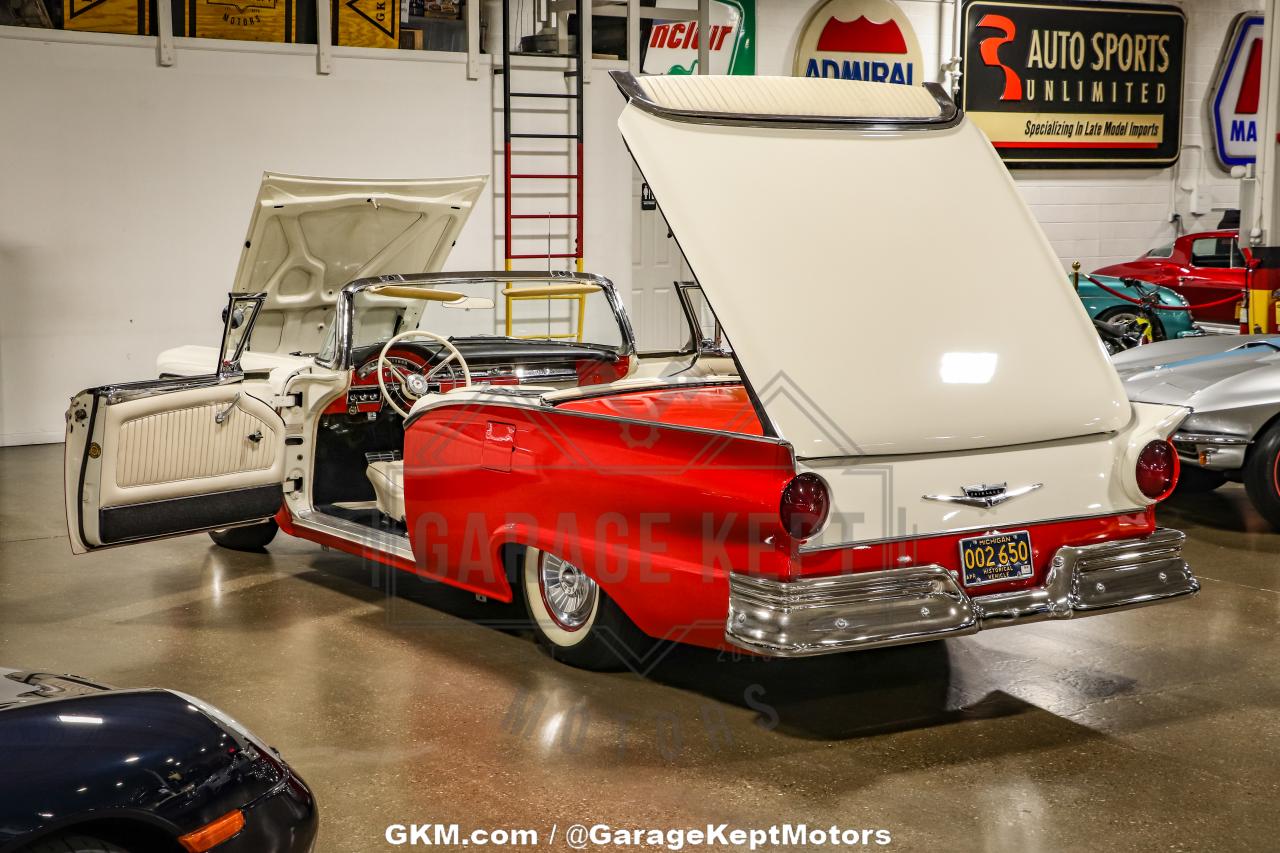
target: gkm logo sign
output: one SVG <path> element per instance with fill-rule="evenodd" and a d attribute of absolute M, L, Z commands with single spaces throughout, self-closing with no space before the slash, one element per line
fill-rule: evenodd
<path fill-rule="evenodd" d="M 1002 15 L 989 14 L 982 16 L 977 25 L 979 29 L 991 28 L 999 30 L 999 34 L 985 38 L 980 43 L 979 53 L 982 61 L 986 66 L 1000 69 L 1004 75 L 1004 87 L 999 99 L 1003 101 L 1022 101 L 1022 81 L 1016 71 L 1001 61 L 999 55 L 1000 47 L 1013 41 L 1016 36 L 1016 25 L 1011 19 Z"/>
<path fill-rule="evenodd" d="M 921 83 L 922 55 L 914 32 L 902 11 L 888 0 L 830 0 L 820 5 L 808 18 L 799 36 L 793 72 L 795 76 L 835 78 L 910 85 Z"/>
<path fill-rule="evenodd" d="M 1236 18 L 1224 44 L 1223 54 L 1211 93 L 1212 99 L 1211 117 L 1215 133 L 1215 148 L 1218 159 L 1225 168 L 1255 162 L 1257 148 L 1264 20 L 1260 14 L 1245 13 Z"/>

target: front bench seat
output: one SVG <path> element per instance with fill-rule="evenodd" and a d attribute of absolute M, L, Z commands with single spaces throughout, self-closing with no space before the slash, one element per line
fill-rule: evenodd
<path fill-rule="evenodd" d="M 369 462 L 366 470 L 366 474 L 375 491 L 377 509 L 392 520 L 406 523 L 403 478 L 403 460 Z"/>

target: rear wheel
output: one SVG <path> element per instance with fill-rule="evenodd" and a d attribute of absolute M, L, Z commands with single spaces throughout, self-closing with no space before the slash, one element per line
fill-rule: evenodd
<path fill-rule="evenodd" d="M 1252 447 L 1244 469 L 1244 483 L 1248 496 L 1257 510 L 1273 527 L 1280 529 L 1280 423 L 1270 427 Z"/>
<path fill-rule="evenodd" d="M 209 535 L 216 545 L 232 550 L 256 552 L 261 551 L 273 540 L 279 529 L 275 519 L 269 519 L 263 522 L 232 528 L 210 531 Z"/>
<path fill-rule="evenodd" d="M 525 550 L 521 574 L 526 608 L 539 641 L 555 659 L 579 668 L 598 671 L 616 671 L 626 668 L 629 661 L 643 657 L 644 650 L 652 643 L 594 581 L 579 568 L 557 556 L 533 547 Z"/>
<path fill-rule="evenodd" d="M 1220 472 L 1197 467 L 1184 462 L 1181 466 L 1176 489 L 1176 493 L 1204 493 L 1212 491 L 1226 483 L 1226 476 Z"/>
<path fill-rule="evenodd" d="M 77 835 L 59 835 L 59 836 L 41 841 L 31 846 L 23 848 L 19 853 L 130 853 L 126 849 L 105 841 L 87 836 Z"/>

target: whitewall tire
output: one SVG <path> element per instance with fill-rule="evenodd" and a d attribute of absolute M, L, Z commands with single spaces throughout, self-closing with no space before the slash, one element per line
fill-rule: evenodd
<path fill-rule="evenodd" d="M 602 671 L 613 671 L 633 667 L 651 643 L 595 581 L 577 567 L 556 555 L 534 548 L 527 548 L 518 564 L 521 587 L 533 630 L 539 641 L 555 659 L 580 668 Z"/>

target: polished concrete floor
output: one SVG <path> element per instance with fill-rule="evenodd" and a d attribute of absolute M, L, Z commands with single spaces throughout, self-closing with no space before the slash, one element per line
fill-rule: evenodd
<path fill-rule="evenodd" d="M 195 693 L 226 709 L 281 749 L 315 789 L 322 807 L 321 853 L 390 850 L 383 839 L 387 824 L 453 822 L 475 828 L 526 827 L 563 832 L 575 822 L 631 827 L 762 826 L 784 822 L 891 830 L 893 851 L 1231 851 L 1280 849 L 1280 539 L 1252 512 L 1239 486 L 1162 508 L 1162 522 L 1189 531 L 1188 557 L 1204 582 L 1197 600 L 1079 621 L 1012 628 L 941 644 L 796 662 L 760 662 L 677 648 L 642 674 L 592 675 L 551 662 L 527 636 L 475 621 L 511 617 L 500 608 L 282 536 L 263 554 L 228 553 L 197 535 L 73 558 L 64 535 L 60 447 L 0 449 L 0 664 L 78 673 L 124 686 L 162 685 Z"/>

